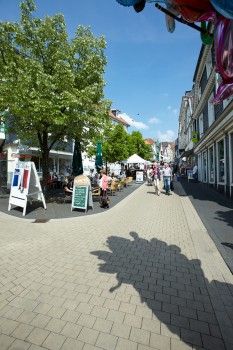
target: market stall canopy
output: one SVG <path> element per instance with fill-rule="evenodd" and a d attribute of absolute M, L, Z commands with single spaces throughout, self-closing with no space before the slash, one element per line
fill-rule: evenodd
<path fill-rule="evenodd" d="M 128 158 L 127 161 L 128 164 L 132 163 L 136 163 L 145 164 L 146 162 L 146 160 L 145 160 L 136 154 L 134 154 Z"/>

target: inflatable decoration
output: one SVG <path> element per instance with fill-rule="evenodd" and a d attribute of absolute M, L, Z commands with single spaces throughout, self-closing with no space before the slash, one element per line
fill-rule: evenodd
<path fill-rule="evenodd" d="M 144 0 L 140 0 L 140 2 L 139 2 L 134 5 L 133 6 L 135 11 L 138 13 L 142 11 L 144 9 L 146 1 Z"/>
<path fill-rule="evenodd" d="M 175 29 L 175 18 L 174 18 L 170 15 L 166 14 L 165 17 L 166 24 L 168 32 L 173 33 Z M 169 3 L 168 5 L 167 3 L 167 9 L 168 11 L 176 16 L 178 15 L 177 11 L 174 9 L 173 5 Z"/>
<path fill-rule="evenodd" d="M 116 0 L 117 2 L 124 6 L 132 6 L 140 2 L 140 0 Z"/>
<path fill-rule="evenodd" d="M 231 0 L 210 0 L 210 1 L 216 10 L 223 16 L 229 19 L 233 19 L 233 1 Z"/>
<path fill-rule="evenodd" d="M 196 22 L 200 21 L 200 18 L 206 13 L 214 11 L 214 9 L 212 5 L 209 0 L 173 0 L 173 6 L 178 13 L 187 21 L 192 22 Z"/>
<path fill-rule="evenodd" d="M 202 30 L 201 35 L 201 39 L 203 43 L 203 44 L 208 45 L 212 45 L 213 41 L 213 35 L 211 35 L 208 33 L 207 32 L 207 28 L 206 23 L 204 20 L 202 23 L 201 21 L 201 26 Z"/>
<path fill-rule="evenodd" d="M 230 20 L 220 15 L 216 23 L 214 41 L 215 45 L 216 71 L 222 76 L 222 81 L 212 102 L 213 104 L 217 104 L 221 102 L 233 94 L 233 20 Z"/>

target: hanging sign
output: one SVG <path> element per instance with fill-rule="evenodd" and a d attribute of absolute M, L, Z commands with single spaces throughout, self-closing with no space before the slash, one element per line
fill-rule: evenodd
<path fill-rule="evenodd" d="M 89 205 L 93 208 L 93 202 L 91 188 L 90 180 L 87 176 L 83 175 L 81 175 L 74 178 L 73 191 L 71 207 L 71 212 L 74 208 L 78 209 L 82 209 L 86 212 Z"/>
<path fill-rule="evenodd" d="M 18 158 L 15 162 L 15 166 L 13 174 L 12 182 L 9 200 L 8 211 L 11 210 L 12 205 L 18 206 L 23 208 L 23 216 L 25 216 L 28 198 L 31 202 L 31 199 L 36 199 L 42 201 L 45 209 L 46 209 L 46 205 L 44 197 L 39 179 L 35 166 L 34 162 L 28 161 L 19 161 Z"/>
<path fill-rule="evenodd" d="M 197 143 L 198 141 L 198 133 L 196 132 L 192 132 L 192 139 L 193 143 Z"/>

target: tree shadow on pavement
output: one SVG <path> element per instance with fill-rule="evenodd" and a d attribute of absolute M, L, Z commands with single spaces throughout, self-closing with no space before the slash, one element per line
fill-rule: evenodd
<path fill-rule="evenodd" d="M 223 298 L 232 306 L 233 287 L 225 283 L 214 281 L 209 283 L 205 277 L 198 259 L 189 260 L 177 245 L 170 245 L 153 237 L 151 240 L 140 238 L 136 232 L 129 232 L 129 239 L 115 236 L 108 237 L 106 244 L 108 250 L 90 252 L 104 262 L 99 264 L 99 271 L 117 276 L 115 281 L 110 289 L 111 293 L 117 294 L 123 288 L 124 295 L 129 295 L 129 303 L 135 305 L 135 316 L 142 316 L 140 328 L 145 331 L 143 339 L 144 345 L 160 349 L 157 343 L 159 334 L 167 336 L 166 340 L 170 343 L 169 336 L 177 347 L 171 347 L 179 350 L 179 345 L 183 348 L 182 342 L 187 344 L 193 349 L 225 350 L 225 346 L 212 304 L 213 300 L 218 299 L 219 308 L 223 305 Z M 143 314 L 142 307 L 152 313 L 153 318 L 148 317 Z M 147 331 L 153 332 L 150 338 Z M 219 289 L 222 297 L 218 298 Z"/>

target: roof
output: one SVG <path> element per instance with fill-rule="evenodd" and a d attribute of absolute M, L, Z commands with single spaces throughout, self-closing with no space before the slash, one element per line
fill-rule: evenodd
<path fill-rule="evenodd" d="M 130 163 L 138 163 L 142 164 L 146 163 L 146 160 L 145 160 L 136 154 L 134 154 L 128 158 L 127 161 L 128 165 Z"/>
<path fill-rule="evenodd" d="M 144 142 L 149 145 L 154 145 L 155 143 L 155 141 L 153 139 L 149 138 L 148 139 L 144 139 Z"/>
<path fill-rule="evenodd" d="M 127 126 L 130 126 L 130 124 L 129 124 L 121 117 L 116 117 L 110 110 L 109 114 L 110 118 L 118 122 L 119 123 L 121 123 Z"/>

